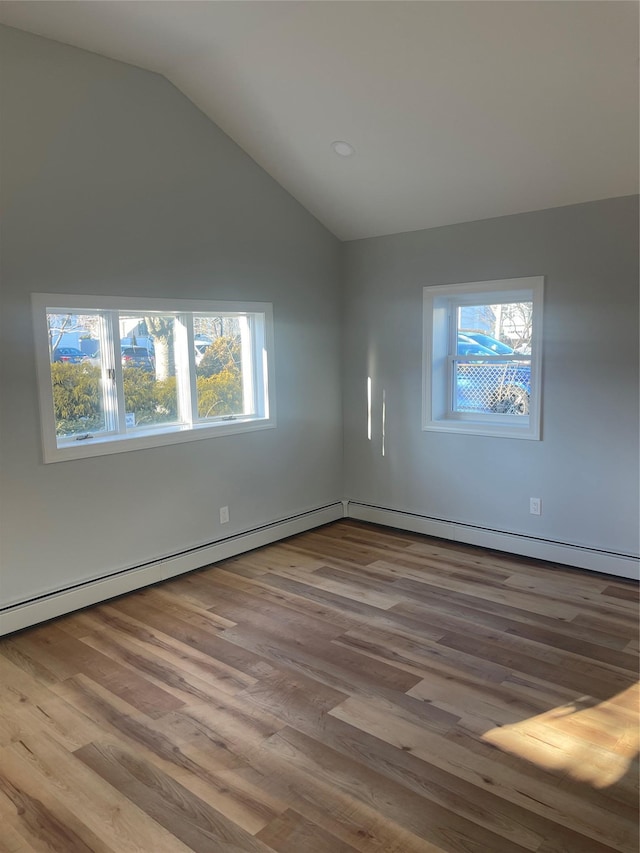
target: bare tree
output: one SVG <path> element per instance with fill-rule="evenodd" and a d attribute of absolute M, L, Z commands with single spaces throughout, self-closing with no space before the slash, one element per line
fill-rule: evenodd
<path fill-rule="evenodd" d="M 530 351 L 531 347 L 533 314 L 533 302 L 522 302 L 506 303 L 502 305 L 500 339 L 507 338 L 514 349 Z"/>
<path fill-rule="evenodd" d="M 53 316 L 49 315 L 48 319 L 49 327 L 49 336 L 50 352 L 53 353 L 59 345 L 62 338 L 66 331 L 68 331 L 71 323 L 72 315 L 68 314 L 61 320 L 57 322 L 54 320 L 55 325 L 52 325 Z"/>
<path fill-rule="evenodd" d="M 239 333 L 239 326 L 237 317 L 227 317 L 208 315 L 194 317 L 194 330 L 196 334 L 205 335 L 213 340 L 224 336 L 228 336 L 232 337 Z"/>

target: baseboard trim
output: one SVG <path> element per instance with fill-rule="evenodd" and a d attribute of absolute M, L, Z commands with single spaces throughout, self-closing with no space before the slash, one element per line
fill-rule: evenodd
<path fill-rule="evenodd" d="M 11 633 L 74 611 L 240 554 L 339 519 L 344 516 L 343 502 L 338 502 L 267 524 L 191 550 L 141 566 L 122 571 L 0 610 L 0 636 Z"/>
<path fill-rule="evenodd" d="M 638 560 L 634 557 L 520 535 L 505 533 L 427 517 L 412 513 L 348 501 L 345 516 L 355 519 L 445 539 L 534 558 L 630 579 L 638 580 Z"/>
<path fill-rule="evenodd" d="M 269 544 L 345 517 L 436 537 L 562 564 L 630 579 L 638 580 L 638 560 L 633 557 L 519 535 L 484 529 L 407 512 L 344 500 L 264 525 L 148 564 L 127 569 L 0 610 L 0 637 L 83 608 Z"/>

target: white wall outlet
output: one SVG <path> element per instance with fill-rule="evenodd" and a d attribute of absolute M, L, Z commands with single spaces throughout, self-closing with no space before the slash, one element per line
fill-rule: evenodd
<path fill-rule="evenodd" d="M 220 508 L 219 512 L 220 520 L 220 524 L 224 524 L 229 522 L 229 506 L 225 506 Z"/>
<path fill-rule="evenodd" d="M 541 498 L 531 497 L 530 500 L 530 514 L 537 515 L 541 515 Z"/>

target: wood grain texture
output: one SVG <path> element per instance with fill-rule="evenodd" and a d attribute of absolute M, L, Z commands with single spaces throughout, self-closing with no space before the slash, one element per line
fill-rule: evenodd
<path fill-rule="evenodd" d="M 0 640 L 0 852 L 34 851 L 272 853 L 632 853 L 638 850 L 638 593 L 635 583 L 351 521 L 341 521 Z"/>

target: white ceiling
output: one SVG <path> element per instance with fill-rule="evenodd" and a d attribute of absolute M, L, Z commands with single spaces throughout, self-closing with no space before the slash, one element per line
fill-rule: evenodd
<path fill-rule="evenodd" d="M 1 22 L 164 74 L 339 238 L 350 239 L 406 231 L 634 193 L 638 191 L 638 4 L 634 2 L 492 2 L 465 0 L 461 2 L 342 0 L 335 2 L 300 0 L 238 0 L 194 2 L 187 0 L 37 0 L 2 3 Z M 351 158 L 339 158 L 329 146 L 333 140 L 348 140 L 357 151 Z"/>

